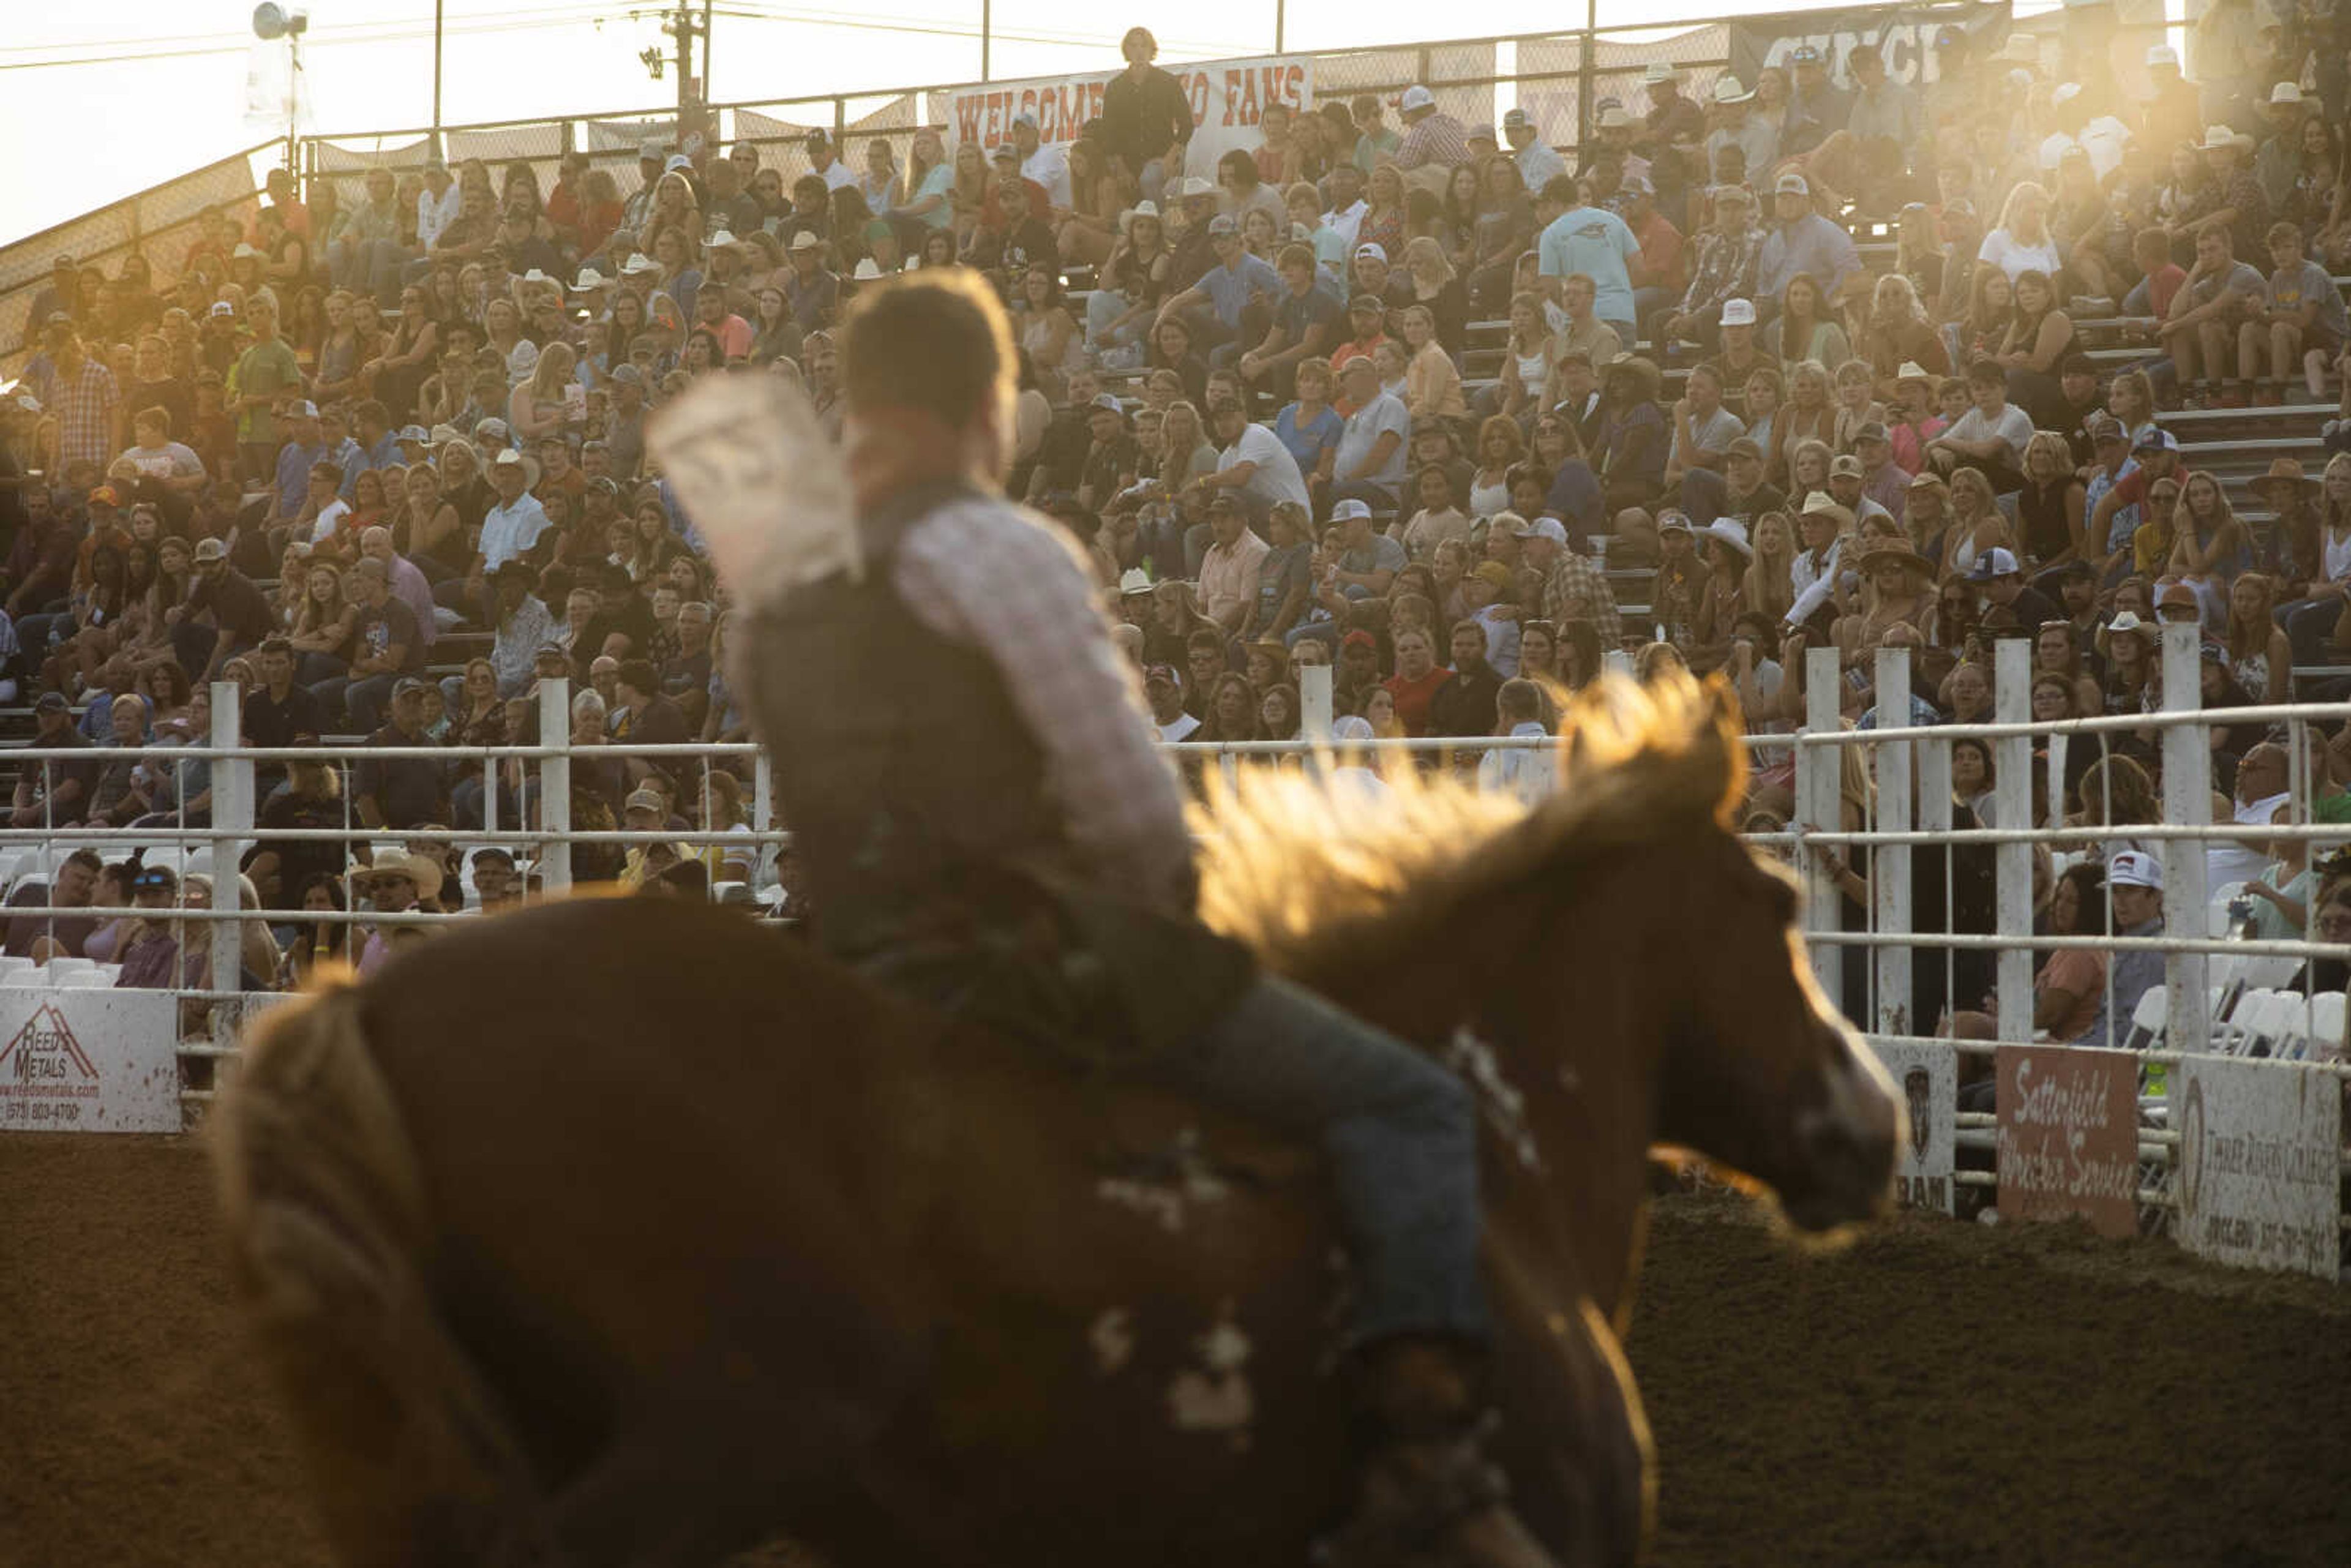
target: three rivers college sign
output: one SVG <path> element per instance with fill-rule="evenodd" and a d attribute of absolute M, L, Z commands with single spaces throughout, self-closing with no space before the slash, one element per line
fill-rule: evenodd
<path fill-rule="evenodd" d="M 2287 1063 L 2190 1054 L 2173 1069 L 2168 1086 L 2171 1126 L 2178 1132 L 2179 1239 L 2190 1252 L 2231 1266 L 2311 1273 L 2330 1281 L 2335 1279 L 2341 1253 L 2337 1222 L 2342 1095 L 2339 1079 Z"/>

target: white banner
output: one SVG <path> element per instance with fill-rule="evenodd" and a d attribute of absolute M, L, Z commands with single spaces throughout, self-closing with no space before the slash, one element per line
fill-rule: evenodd
<path fill-rule="evenodd" d="M 1906 1148 L 1896 1170 L 1896 1194 L 1900 1206 L 1953 1213 L 1957 1079 L 1955 1051 L 1949 1047 L 1871 1041 L 1871 1047 L 1895 1084 L 1896 1098 L 1906 1118 Z"/>
<path fill-rule="evenodd" d="M 176 998 L 153 990 L 70 990 L 28 988 L 0 989 L 0 1131 L 178 1134 L 182 1129 Z"/>
<path fill-rule="evenodd" d="M 1258 128 L 1263 106 L 1276 101 L 1301 110 L 1311 97 L 1312 57 L 1298 56 L 1194 63 L 1168 68 L 1189 97 L 1196 131 L 1186 153 L 1186 172 L 1214 181 L 1216 160 L 1233 148 L 1253 149 L 1263 141 Z M 1104 88 L 1118 72 L 1108 71 L 987 84 L 931 95 L 929 120 L 945 126 L 953 142 L 975 141 L 986 149 L 1012 141 L 1012 120 L 1023 111 L 1035 115 L 1043 142 L 1065 145 L 1101 113 Z"/>
<path fill-rule="evenodd" d="M 2172 1071 L 2168 1091 L 2171 1125 L 2179 1134 L 2177 1191 L 2180 1207 L 2178 1238 L 2188 1249 L 2214 1261 L 2240 1267 L 2312 1273 L 2332 1281 L 2338 1268 L 2337 1194 L 2342 1105 L 2338 1079 L 2290 1064 L 2189 1054 Z"/>

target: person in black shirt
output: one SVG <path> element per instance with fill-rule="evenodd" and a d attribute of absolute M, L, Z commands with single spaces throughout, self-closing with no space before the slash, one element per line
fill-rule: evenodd
<path fill-rule="evenodd" d="M 1156 53 L 1156 40 L 1147 29 L 1137 26 L 1125 33 L 1121 48 L 1128 66 L 1106 85 L 1098 131 L 1105 152 L 1123 159 L 1137 174 L 1144 199 L 1160 202 L 1165 180 L 1182 171 L 1184 152 L 1195 131 L 1190 103 L 1179 81 L 1152 64 Z"/>
<path fill-rule="evenodd" d="M 325 711 L 314 693 L 294 681 L 295 655 L 287 640 L 273 636 L 261 643 L 255 659 L 263 685 L 245 699 L 242 709 L 243 740 L 247 746 L 272 749 L 315 744 L 326 731 Z M 287 777 L 284 763 L 262 762 L 256 766 L 256 790 L 263 800 Z"/>
<path fill-rule="evenodd" d="M 365 558 L 353 566 L 347 580 L 359 609 L 348 675 L 319 683 L 313 690 L 326 710 L 345 709 L 352 727 L 359 731 L 372 731 L 381 721 L 385 702 L 401 677 L 414 673 L 423 664 L 423 640 L 416 616 L 404 601 L 391 592 L 388 575 L 381 561 Z"/>
<path fill-rule="evenodd" d="M 176 656 L 197 685 L 211 680 L 227 656 L 255 647 L 276 629 L 275 618 L 267 599 L 253 582 L 228 564 L 226 545 L 216 537 L 199 540 L 193 555 L 197 576 L 183 616 L 170 633 Z"/>
<path fill-rule="evenodd" d="M 20 829 L 60 826 L 80 821 L 87 813 L 99 771 L 99 762 L 53 760 L 21 768 L 14 794 L 11 825 Z M 33 745 L 43 749 L 90 747 L 91 742 L 75 727 L 68 703 L 61 694 L 50 692 L 43 694 L 35 706 L 37 731 Z"/>
<path fill-rule="evenodd" d="M 1093 398 L 1086 416 L 1091 441 L 1081 463 L 1077 492 L 1081 503 L 1090 510 L 1100 511 L 1123 491 L 1134 484 L 1141 464 L 1140 453 L 1128 427 L 1123 405 L 1114 394 L 1101 392 Z"/>
<path fill-rule="evenodd" d="M 411 828 L 450 820 L 444 763 L 422 758 L 377 759 L 362 755 L 352 768 L 353 811 L 368 830 Z M 391 723 L 370 736 L 368 745 L 374 747 L 410 747 L 429 745 L 423 726 L 426 684 L 413 677 L 399 680 L 392 690 Z"/>
<path fill-rule="evenodd" d="M 1965 580 L 1980 591 L 1986 614 L 1996 609 L 2006 609 L 2013 615 L 2015 625 L 2030 637 L 2044 623 L 2064 619 L 2062 612 L 2046 596 L 2026 583 L 2015 555 L 2006 549 L 1993 548 L 1980 555 Z"/>
<path fill-rule="evenodd" d="M 596 580 L 598 606 L 581 627 L 572 644 L 573 660 L 584 666 L 600 654 L 610 653 L 615 658 L 649 657 L 655 630 L 648 601 L 639 591 L 626 567 L 615 562 L 606 562 Z M 625 645 L 616 645 L 611 641 L 616 634 L 625 640 Z"/>

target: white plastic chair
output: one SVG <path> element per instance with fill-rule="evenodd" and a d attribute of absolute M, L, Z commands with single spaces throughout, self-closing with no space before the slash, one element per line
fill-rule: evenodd
<path fill-rule="evenodd" d="M 2126 1048 L 2134 1051 L 2150 1051 L 2161 1048 L 2168 1023 L 2168 989 L 2157 984 L 2143 992 L 2137 1002 L 2125 1040 Z"/>
<path fill-rule="evenodd" d="M 60 977 L 69 974 L 87 971 L 96 968 L 96 961 L 87 957 L 60 955 L 50 958 L 47 967 L 52 977 Z"/>
<path fill-rule="evenodd" d="M 36 967 L 11 973 L 0 977 L 0 988 L 46 988 L 49 984 L 49 977 L 42 967 Z"/>
<path fill-rule="evenodd" d="M 26 956 L 0 955 L 0 977 L 30 969 L 36 967 L 34 960 Z"/>
<path fill-rule="evenodd" d="M 113 978 L 93 968 L 69 972 L 59 977 L 57 983 L 59 988 L 111 988 L 114 984 Z"/>
<path fill-rule="evenodd" d="M 2277 956 L 2263 956 L 2248 958 L 2243 974 L 2246 986 L 2250 988 L 2273 988 L 2283 986 L 2301 969 L 2304 961 L 2295 957 Z"/>
<path fill-rule="evenodd" d="M 104 976 L 110 987 L 117 981 L 123 967 L 120 963 L 104 963 L 97 966 L 97 972 Z"/>

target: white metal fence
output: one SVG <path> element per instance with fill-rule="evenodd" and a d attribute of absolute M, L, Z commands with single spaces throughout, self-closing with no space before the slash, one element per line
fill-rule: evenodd
<path fill-rule="evenodd" d="M 2272 942 L 2232 939 L 2213 930 L 2205 872 L 2208 847 L 2231 841 L 2351 842 L 2351 826 L 2313 822 L 2306 731 L 2351 722 L 2351 704 L 2199 711 L 2198 628 L 2165 628 L 2161 712 L 2046 723 L 2029 719 L 2032 644 L 2017 639 L 1997 643 L 1992 723 L 1849 728 L 1840 717 L 1841 673 L 1834 650 L 1813 649 L 1805 674 L 1810 721 L 1795 734 L 1749 736 L 1760 759 L 1792 755 L 1794 810 L 1785 831 L 1750 836 L 1793 862 L 1809 888 L 1805 933 L 1816 975 L 1828 996 L 1862 995 L 1855 1022 L 1885 1047 L 1925 1047 L 1959 1062 L 2032 1042 L 2034 949 L 2161 953 L 2165 970 L 2160 1019 L 2113 1006 L 2114 965 L 2105 971 L 2114 1032 L 2137 1050 L 2147 1089 L 2158 1096 L 2167 1069 L 2192 1054 L 2251 1049 L 2301 1058 L 2294 1067 L 2335 1091 L 2345 1077 L 2342 1003 L 2304 990 L 2294 1019 L 2268 1019 L 2273 1037 L 2254 1037 L 2232 1012 L 2248 995 L 2273 996 L 2284 971 L 2316 959 L 2351 960 L 2351 946 L 2314 939 L 2315 896 L 2298 936 Z M 16 855 L 16 881 L 48 875 L 71 850 L 87 845 L 113 862 L 138 845 L 186 871 L 232 870 L 260 839 L 390 847 L 421 836 L 451 839 L 465 856 L 490 844 L 508 848 L 542 896 L 569 888 L 578 845 L 745 844 L 744 831 L 583 830 L 571 820 L 572 767 L 636 758 L 691 775 L 719 768 L 749 771 L 747 830 L 761 859 L 755 884 L 726 894 L 777 904 L 778 855 L 789 842 L 776 822 L 768 759 L 754 745 L 572 745 L 568 682 L 540 686 L 538 745 L 379 747 L 354 740 L 274 751 L 240 746 L 242 694 L 230 685 L 214 686 L 211 745 L 151 750 L 154 765 L 211 767 L 210 826 L 98 830 L 0 829 L 0 864 Z M 463 831 L 373 828 L 354 817 L 349 790 L 340 828 L 261 829 L 255 775 L 275 764 L 414 760 L 519 772 L 534 785 L 531 820 L 512 821 L 496 788 L 484 790 L 484 824 Z M 2162 934 L 2132 937 L 2099 923 L 2074 935 L 2035 934 L 2035 853 L 2099 856 L 2124 841 L 2156 852 L 2164 865 Z M 2034 747 L 2060 755 L 2040 765 L 2057 773 L 2070 747 L 2106 747 L 2126 733 L 2160 740 L 2161 821 L 2046 826 L 2033 813 Z M 2286 737 L 2294 811 L 2290 825 L 2213 823 L 2210 733 L 2215 724 L 2278 727 Z M 195 1068 L 234 1054 L 240 945 L 214 939 L 208 984 L 184 989 L 183 1058 Z M 1942 965 L 1952 1006 L 1972 1009 L 1978 998 L 1953 994 L 1964 955 L 1990 954 L 1991 1039 L 1949 1039 L 1946 1019 L 1910 1016 L 1918 965 Z M 1955 828 L 1951 747 L 1961 738 L 1988 742 L 1995 755 L 1991 827 Z M 461 921 L 475 912 L 470 874 L 462 874 L 445 913 L 391 915 L 364 909 L 265 915 L 282 926 L 339 924 L 386 927 Z M 1991 851 L 1994 904 L 1986 930 L 1955 929 L 1953 858 Z M 2144 1201 L 2152 1212 L 2172 1203 L 2179 1136 L 2151 1111 L 2140 1134 Z M 1866 917 L 1849 930 L 1824 853 L 1868 856 Z M 1171 751 L 1232 770 L 1251 756 L 1298 756 L 1313 749 L 1296 741 L 1171 746 Z M 1917 876 L 1928 856 L 1941 858 L 1946 902 L 1938 931 L 1913 928 Z M 1371 742 L 1374 750 L 1471 752 L 1545 743 L 1499 738 Z M 1305 734 L 1329 734 L 1328 671 L 1304 671 Z M 235 876 L 214 876 L 215 908 L 175 910 L 172 917 L 213 922 L 256 918 L 234 906 Z M 1954 1110 L 1957 1146 L 1980 1151 L 1996 1143 L 1992 1115 Z M 1910 691 L 1907 650 L 1877 654 L 1876 691 Z M 1857 823 L 1844 821 L 1851 747 L 1865 758 L 1866 808 Z M 105 905 L 58 911 L 33 903 L 8 911 L 19 919 L 57 914 L 106 919 L 156 912 Z M 120 759 L 108 750 L 26 748 L 19 765 Z M 1959 1170 L 1959 1187 L 1995 1186 L 1993 1170 Z M 1846 966 L 1865 966 L 1850 988 Z"/>

